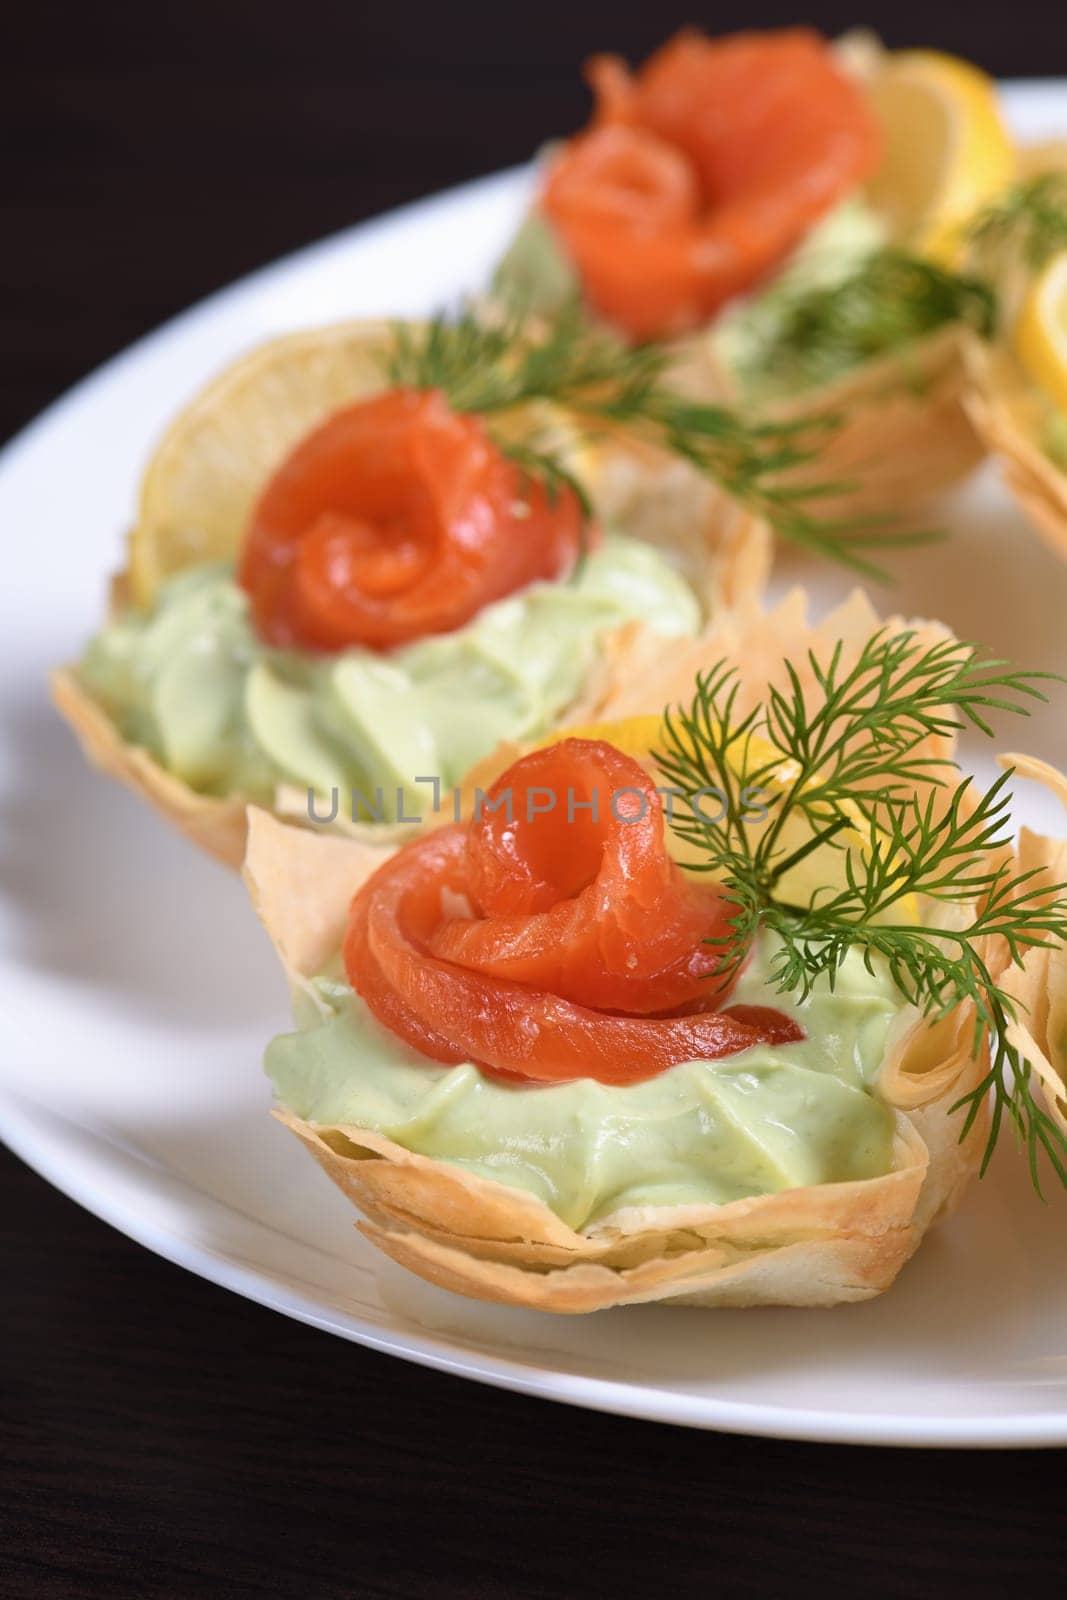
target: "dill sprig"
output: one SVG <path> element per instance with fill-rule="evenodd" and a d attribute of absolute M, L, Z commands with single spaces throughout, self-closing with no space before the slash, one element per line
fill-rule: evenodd
<path fill-rule="evenodd" d="M 1055 254 L 1067 249 L 1067 171 L 1049 171 L 1012 186 L 1005 194 L 978 213 L 968 229 L 969 245 L 978 257 L 997 259 L 1008 253 L 1016 255 L 1030 271 L 1040 270 Z"/>
<path fill-rule="evenodd" d="M 442 390 L 452 407 L 491 418 L 542 402 L 561 408 L 584 438 L 595 440 L 618 432 L 655 446 L 683 460 L 719 484 L 736 500 L 767 519 L 780 535 L 811 552 L 829 557 L 871 576 L 885 576 L 867 555 L 870 549 L 927 542 L 932 535 L 889 527 L 883 520 L 820 516 L 818 505 L 849 486 L 838 483 L 816 483 L 793 476 L 799 468 L 811 466 L 838 423 L 829 415 L 798 421 L 754 420 L 727 406 L 695 400 L 673 387 L 669 375 L 671 352 L 659 344 L 629 346 L 611 332 L 589 321 L 573 300 L 542 322 L 534 325 L 517 313 L 485 321 L 469 309 L 453 317 L 437 316 L 422 328 L 395 327 L 387 368 L 391 383 Z M 497 435 L 500 446 L 536 475 L 574 482 L 559 451 Z"/>
<path fill-rule="evenodd" d="M 828 383 L 868 361 L 891 352 L 903 351 L 914 341 L 948 324 L 963 323 L 985 337 L 992 333 L 996 317 L 996 298 L 991 288 L 979 278 L 957 274 L 907 251 L 888 247 L 869 254 L 850 275 L 836 282 L 781 291 L 771 339 L 760 344 L 753 356 L 751 369 L 740 374 L 753 388 L 787 392 Z"/>
<path fill-rule="evenodd" d="M 587 519 L 593 515 L 593 508 L 586 487 L 557 452 L 551 439 L 542 434 L 535 433 L 527 439 L 519 440 L 497 435 L 495 439 L 500 449 L 530 477 L 540 482 L 544 486 L 550 505 L 564 489 L 573 494 Z"/>
<path fill-rule="evenodd" d="M 825 662 L 807 657 L 816 692 L 810 695 L 797 669 L 786 661 L 787 688 L 771 688 L 765 701 L 742 714 L 738 672 L 723 662 L 699 677 L 692 704 L 667 714 L 659 763 L 676 799 L 671 824 L 697 856 L 695 865 L 720 879 L 736 907 L 718 971 L 733 972 L 761 927 L 778 936 L 770 975 L 780 991 L 806 996 L 821 975 L 833 986 L 848 952 L 859 949 L 868 968 L 880 957 L 903 997 L 932 1022 L 963 1003 L 974 1007 L 974 1054 L 989 1040 L 992 1065 L 980 1085 L 958 1102 L 965 1137 L 992 1090 L 992 1121 L 981 1169 L 985 1170 L 1006 1118 L 1026 1145 L 1035 1188 L 1041 1151 L 1067 1185 L 1067 1138 L 1033 1094 L 1030 1066 L 1006 1037 L 1017 1004 L 990 970 L 989 941 L 1001 941 L 1016 966 L 1032 947 L 1067 938 L 1067 884 L 1048 885 L 1036 872 L 1015 873 L 1010 852 L 1008 772 L 978 793 L 969 779 L 949 780 L 955 763 L 933 749 L 968 723 L 988 735 L 990 711 L 1028 715 L 1026 701 L 1046 699 L 1036 682 L 1050 674 L 1026 674 L 955 639 L 924 645 L 913 632 L 880 631 L 867 642 L 853 665 L 846 665 L 839 644 Z M 820 849 L 831 882 L 798 900 L 789 897 L 788 875 Z M 715 794 L 714 821 L 700 800 Z"/>

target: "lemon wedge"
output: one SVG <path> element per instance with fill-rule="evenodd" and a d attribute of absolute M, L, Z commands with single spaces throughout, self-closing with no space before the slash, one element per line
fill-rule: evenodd
<path fill-rule="evenodd" d="M 1011 180 L 1015 167 L 1014 149 L 999 107 L 995 83 L 984 72 L 964 60 L 934 51 L 918 50 L 889 53 L 867 86 L 875 111 L 883 126 L 885 145 L 882 163 L 867 191 L 873 204 L 886 216 L 894 237 L 939 260 L 952 262 L 960 250 L 962 224 Z"/>
<path fill-rule="evenodd" d="M 779 900 L 794 905 L 808 904 L 846 886 L 846 859 L 849 850 L 864 854 L 869 844 L 869 829 L 857 807 L 847 803 L 844 809 L 854 823 L 837 834 L 834 843 L 819 845 L 782 876 L 776 890 Z M 604 740 L 639 762 L 661 785 L 664 781 L 650 755 L 655 749 L 664 749 L 664 722 L 658 715 L 643 715 L 612 721 L 588 723 L 564 728 L 539 743 L 542 747 L 568 737 Z M 781 795 L 797 778 L 796 762 L 781 759 L 775 770 L 761 781 L 761 792 L 752 792 L 750 837 L 755 843 L 774 808 L 774 795 Z M 778 844 L 782 859 L 798 853 L 811 839 L 811 828 L 802 814 L 794 813 L 783 828 Z M 747 740 L 745 763 L 749 771 L 774 761 L 777 752 L 770 742 L 756 734 Z M 700 852 L 668 828 L 667 848 L 683 868 L 700 859 Z M 895 915 L 910 921 L 918 920 L 918 903 L 913 895 L 903 898 Z M 710 818 L 715 812 L 715 797 L 710 795 L 702 802 Z"/>
<path fill-rule="evenodd" d="M 1050 261 L 1032 284 L 1024 301 L 1014 332 L 1015 350 L 1028 376 L 1067 414 L 1067 252 L 1062 252 Z"/>
<path fill-rule="evenodd" d="M 266 343 L 230 365 L 177 416 L 159 442 L 143 477 L 137 520 L 128 543 L 128 573 L 133 600 L 147 606 L 162 581 L 188 566 L 235 555 L 252 506 L 271 473 L 301 438 L 337 408 L 384 387 L 383 343 L 386 331 L 384 324 L 356 322 L 291 335 Z"/>

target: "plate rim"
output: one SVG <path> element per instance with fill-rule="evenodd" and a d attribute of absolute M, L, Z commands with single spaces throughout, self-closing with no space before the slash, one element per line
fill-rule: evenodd
<path fill-rule="evenodd" d="M 445 1336 L 407 1330 L 394 1335 L 361 1323 L 357 1314 L 329 1312 L 311 1296 L 281 1285 L 270 1273 L 243 1266 L 228 1255 L 183 1241 L 179 1235 L 145 1221 L 120 1203 L 110 1204 L 107 1192 L 71 1173 L 49 1139 L 34 1134 L 33 1118 L 19 1112 L 16 1098 L 0 1088 L 0 1139 L 30 1169 L 82 1209 L 171 1264 L 265 1308 L 355 1344 L 453 1376 L 575 1407 L 700 1430 L 815 1443 L 906 1448 L 992 1449 L 1061 1447 L 1067 1440 L 1067 1412 L 1058 1411 L 997 1419 L 933 1415 L 924 1430 L 913 1415 L 887 1411 L 852 1413 L 681 1394 L 657 1385 L 572 1374 L 487 1353 L 466 1351 Z M 194 1191 L 188 1181 L 172 1173 L 179 1188 Z"/>

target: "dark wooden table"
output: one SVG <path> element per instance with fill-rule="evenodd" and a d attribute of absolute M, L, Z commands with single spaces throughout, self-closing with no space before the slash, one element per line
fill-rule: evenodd
<path fill-rule="evenodd" d="M 692 1433 L 543 1404 L 403 1365 L 288 1322 L 162 1263 L 75 1207 L 1 1153 L 0 1597 L 24 1600 L 89 1596 L 552 1596 L 654 1594 L 776 1595 L 829 1587 L 848 1594 L 916 1596 L 1026 1592 L 1063 1581 L 1059 1464 L 1047 1454 L 900 1452 L 805 1446 Z M 185 304 L 277 254 L 388 206 L 523 157 L 543 134 L 573 126 L 584 107 L 573 63 L 597 45 L 640 54 L 683 16 L 663 7 L 543 0 L 520 16 L 513 7 L 217 4 L 83 6 L 37 0 L 7 24 L 0 103 L 0 192 L 9 223 L 2 258 L 0 432 L 10 432 L 83 372 Z M 1000 73 L 1067 70 L 1062 20 L 1045 0 L 1015 0 L 1010 28 L 992 11 L 903 1 L 867 9 L 893 43 L 924 41 L 972 54 Z M 848 5 L 819 6 L 816 19 L 830 31 L 856 20 Z M 794 6 L 764 4 L 754 15 L 767 25 L 792 19 Z M 717 27 L 754 20 L 747 7 L 718 5 Z"/>

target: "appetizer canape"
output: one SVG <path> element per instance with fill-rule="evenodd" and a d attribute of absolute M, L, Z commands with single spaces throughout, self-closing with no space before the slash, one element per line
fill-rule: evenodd
<path fill-rule="evenodd" d="M 126 571 L 113 587 L 111 616 L 77 665 L 56 675 L 53 695 L 94 761 L 132 786 L 203 847 L 236 866 L 242 857 L 248 802 L 298 814 L 322 796 L 355 822 L 390 823 L 424 803 L 428 779 L 451 785 L 501 740 L 537 737 L 565 716 L 595 713 L 601 672 L 638 622 L 664 637 L 696 633 L 716 607 L 761 584 L 768 547 L 760 512 L 816 529 L 816 520 L 778 484 L 783 461 L 803 458 L 793 431 L 749 427 L 720 406 L 694 405 L 668 386 L 664 358 L 631 352 L 564 315 L 537 331 L 511 321 L 488 326 L 469 316 L 419 327 L 349 324 L 268 343 L 228 369 L 171 425 L 147 468 Z M 644 487 L 640 454 L 667 437 L 683 471 Z"/>
<path fill-rule="evenodd" d="M 807 28 L 713 38 L 687 30 L 668 41 L 635 73 L 616 57 L 596 56 L 587 69 L 596 100 L 589 127 L 546 152 L 533 210 L 497 274 L 497 292 L 542 308 L 570 292 L 632 339 L 696 340 L 705 346 L 708 392 L 729 395 L 781 417 L 833 410 L 844 422 L 825 464 L 843 485 L 840 511 L 901 509 L 949 485 L 973 467 L 982 453 L 961 402 L 966 377 L 963 356 L 969 330 L 988 331 L 988 293 L 953 271 L 960 221 L 1010 179 L 1014 156 L 990 80 L 969 64 L 930 51 L 883 52 L 873 40 L 832 45 Z"/>
<path fill-rule="evenodd" d="M 654 1300 L 703 1305 L 832 1305 L 881 1293 L 977 1170 L 1004 1109 L 1051 1124 L 1028 1100 L 1028 1069 L 1004 1032 L 1016 1018 L 1004 971 L 1067 929 L 1067 903 L 1020 873 L 1004 836 L 1005 779 L 981 796 L 953 776 L 951 750 L 961 714 L 981 728 L 991 706 L 1022 708 L 1035 686 L 930 624 L 881 626 L 860 596 L 813 628 L 797 596 L 769 615 L 721 616 L 700 641 L 653 652 L 607 708 L 626 715 L 486 763 L 439 828 L 418 830 L 401 848 L 298 831 L 260 812 L 251 815 L 245 879 L 294 988 L 298 1030 L 271 1042 L 265 1060 L 283 1120 L 363 1213 L 362 1231 L 389 1256 L 435 1283 L 474 1297 L 568 1313 Z"/>
<path fill-rule="evenodd" d="M 977 429 L 1002 466 L 1004 480 L 1030 518 L 1060 553 L 1067 556 L 1067 146 L 1053 146 L 1028 157 L 1031 174 L 978 217 L 972 229 L 971 252 L 973 263 L 996 286 L 1000 307 L 997 340 L 971 351 L 975 383 L 968 402 Z"/>

